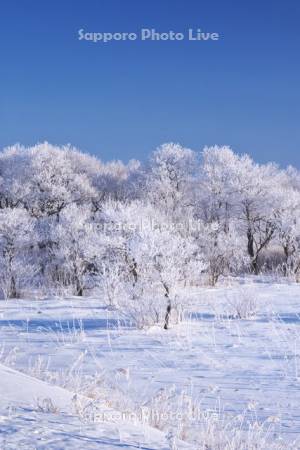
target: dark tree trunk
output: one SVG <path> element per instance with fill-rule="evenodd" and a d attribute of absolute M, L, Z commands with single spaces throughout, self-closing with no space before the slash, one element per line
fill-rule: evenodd
<path fill-rule="evenodd" d="M 9 298 L 16 298 L 17 296 L 16 284 L 14 276 L 11 276 L 10 286 L 9 293 Z"/>
<path fill-rule="evenodd" d="M 254 258 L 254 240 L 252 232 L 250 228 L 249 228 L 247 232 L 248 246 L 248 253 L 251 258 Z"/>
<path fill-rule="evenodd" d="M 83 288 L 81 283 L 80 282 L 80 277 L 79 279 L 77 268 L 75 266 L 75 278 L 76 294 L 78 296 L 83 296 Z"/>
<path fill-rule="evenodd" d="M 135 286 L 137 282 L 138 278 L 137 268 L 137 264 L 135 260 L 133 259 L 132 269 L 131 270 L 134 280 L 134 281 L 133 285 Z"/>
<path fill-rule="evenodd" d="M 251 259 L 251 272 L 257 275 L 259 273 L 258 266 L 258 254 L 255 255 L 254 246 L 254 239 L 253 234 L 250 228 L 249 227 L 247 233 L 248 247 L 248 253 Z"/>
<path fill-rule="evenodd" d="M 256 275 L 260 274 L 259 273 L 259 270 L 257 256 L 252 260 L 251 265 L 251 271 Z"/>
<path fill-rule="evenodd" d="M 164 329 L 167 330 L 169 325 L 169 321 L 171 312 L 171 301 L 169 297 L 169 288 L 165 282 L 163 282 L 163 284 L 165 291 L 165 298 L 169 299 L 168 300 L 168 303 L 165 316 Z"/>
<path fill-rule="evenodd" d="M 167 330 L 169 325 L 169 321 L 171 312 L 171 303 L 169 299 L 169 303 L 168 303 L 166 312 L 165 316 L 164 329 Z"/>

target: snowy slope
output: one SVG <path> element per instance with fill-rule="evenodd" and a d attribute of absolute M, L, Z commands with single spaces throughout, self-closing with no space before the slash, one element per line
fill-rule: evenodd
<path fill-rule="evenodd" d="M 145 426 L 140 426 L 127 423 L 99 423 L 92 425 L 86 425 L 73 415 L 72 398 L 74 394 L 57 386 L 53 386 L 0 364 L 0 402 L 1 406 L 0 425 L 0 450 L 11 449 L 65 449 L 70 448 L 79 449 L 83 447 L 91 449 L 97 448 L 116 449 L 124 448 L 129 449 L 143 448 L 148 449 L 156 448 L 169 449 L 163 433 Z"/>
<path fill-rule="evenodd" d="M 0 364 L 0 377 L 1 381 L 0 388 L 1 406 L 4 407 L 20 406 L 25 407 L 35 407 L 37 399 L 51 398 L 54 405 L 61 411 L 65 413 L 70 412 L 72 407 L 72 398 L 73 394 L 62 388 L 57 386 L 52 386 L 44 382 L 12 369 Z"/>

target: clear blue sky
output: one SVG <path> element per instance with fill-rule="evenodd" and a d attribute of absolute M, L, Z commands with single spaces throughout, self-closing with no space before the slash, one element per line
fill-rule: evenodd
<path fill-rule="evenodd" d="M 144 159 L 151 150 L 161 143 L 172 140 L 197 150 L 205 145 L 228 144 L 236 151 L 249 153 L 258 161 L 274 160 L 283 165 L 292 164 L 300 166 L 300 2 L 296 0 L 243 0 L 148 0 L 0 0 L 0 147 L 19 142 L 27 145 L 46 140 L 56 144 L 70 143 L 105 160 L 116 158 L 127 160 L 132 158 Z M 186 40 L 179 42 L 115 42 L 103 45 L 78 40 L 78 30 L 137 32 L 144 27 L 185 32 L 189 28 L 200 28 L 204 31 L 220 32 L 221 41 L 201 43 Z"/>

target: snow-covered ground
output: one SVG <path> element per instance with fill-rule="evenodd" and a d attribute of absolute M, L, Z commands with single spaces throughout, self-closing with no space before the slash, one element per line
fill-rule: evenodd
<path fill-rule="evenodd" d="M 2 301 L 0 305 L 0 338 L 1 354 L 0 377 L 0 449 L 127 448 L 162 449 L 175 448 L 176 423 L 178 433 L 177 448 L 199 448 L 199 423 L 204 423 L 207 412 L 207 428 L 216 418 L 216 423 L 232 423 L 237 420 L 241 429 L 246 430 L 262 424 L 256 434 L 263 433 L 268 443 L 264 448 L 268 450 L 274 440 L 281 440 L 285 448 L 300 448 L 297 443 L 300 426 L 300 286 L 292 283 L 275 283 L 268 280 L 250 278 L 230 281 L 216 288 L 194 288 L 186 293 L 190 304 L 184 321 L 167 331 L 157 327 L 138 331 L 116 312 L 108 310 L 99 298 L 35 299 Z M 236 318 L 236 312 L 246 305 L 251 304 L 246 319 Z M 190 441 L 190 446 L 181 440 Z M 244 306 L 240 307 L 241 297 Z"/>

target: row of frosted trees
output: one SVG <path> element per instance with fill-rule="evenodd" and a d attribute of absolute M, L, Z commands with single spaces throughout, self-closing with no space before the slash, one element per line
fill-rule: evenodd
<path fill-rule="evenodd" d="M 0 154 L 0 285 L 3 297 L 16 297 L 26 289 L 41 290 L 47 294 L 59 290 L 67 290 L 79 296 L 98 288 L 113 307 L 122 301 L 131 302 L 134 312 L 143 306 L 142 298 L 147 299 L 148 315 L 159 316 L 157 297 L 175 303 L 179 288 L 206 282 L 214 285 L 221 276 L 275 271 L 296 278 L 300 268 L 300 234 L 299 219 L 300 197 L 300 174 L 292 167 L 282 170 L 272 163 L 264 165 L 257 164 L 247 155 L 237 155 L 229 147 L 209 147 L 198 153 L 174 143 L 165 144 L 155 150 L 147 162 L 131 161 L 127 164 L 117 161 L 104 163 L 69 146 L 57 147 L 46 143 L 27 148 L 17 145 L 3 150 Z"/>

